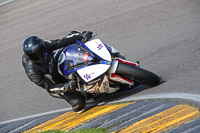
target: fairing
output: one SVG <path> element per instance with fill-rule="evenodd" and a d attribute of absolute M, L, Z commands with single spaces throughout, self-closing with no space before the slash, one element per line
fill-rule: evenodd
<path fill-rule="evenodd" d="M 111 60 L 111 56 L 104 44 L 98 39 L 94 39 L 96 40 L 92 40 L 84 44 L 84 43 L 79 44 L 82 45 L 80 46 L 79 46 L 75 44 L 69 46 L 64 49 L 60 55 L 58 61 L 58 69 L 60 74 L 64 76 L 68 76 L 73 72 L 77 72 L 82 79 L 86 82 L 89 82 L 105 73 L 108 69 L 109 69 Z M 82 46 L 86 49 L 81 48 L 81 47 Z M 89 64 L 88 63 L 88 62 L 93 62 Z M 95 57 L 95 61 L 93 61 L 94 59 Z"/>

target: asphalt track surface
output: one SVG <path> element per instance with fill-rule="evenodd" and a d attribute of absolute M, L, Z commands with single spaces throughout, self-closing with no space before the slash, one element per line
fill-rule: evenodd
<path fill-rule="evenodd" d="M 124 95 L 130 99 L 163 98 L 180 98 L 184 100 L 188 100 L 197 106 L 200 102 L 200 83 L 199 85 L 200 74 L 200 0 L 126 0 L 103 0 L 99 1 L 93 0 L 87 0 L 87 2 L 83 0 L 52 0 L 34 1 L 28 0 L 24 1 L 14 0 L 6 4 L 0 6 L 0 58 L 1 62 L 0 67 L 0 82 L 1 86 L 0 101 L 0 122 L 31 115 L 70 107 L 64 100 L 56 99 L 51 97 L 43 90 L 32 83 L 26 76 L 21 63 L 21 58 L 23 54 L 22 49 L 22 42 L 24 38 L 30 35 L 37 35 L 45 39 L 56 39 L 64 36 L 73 29 L 82 31 L 85 30 L 90 30 L 98 34 L 97 38 L 99 38 L 105 43 L 114 46 L 125 54 L 127 59 L 131 61 L 140 60 L 141 67 L 154 72 L 162 78 L 162 84 L 156 87 L 151 88 L 141 87 L 136 88 Z"/>

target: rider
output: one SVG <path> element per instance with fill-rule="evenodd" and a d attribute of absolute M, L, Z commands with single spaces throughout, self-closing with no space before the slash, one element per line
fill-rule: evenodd
<path fill-rule="evenodd" d="M 63 98 L 64 99 L 71 105 L 74 111 L 79 113 L 84 111 L 84 110 L 86 103 L 85 97 L 83 96 L 79 93 L 74 90 L 77 86 L 76 78 L 74 74 L 72 74 L 72 78 L 67 80 L 62 76 L 58 73 L 57 68 L 56 56 L 52 54 L 54 50 L 58 50 L 63 48 L 71 44 L 74 44 L 77 40 L 81 41 L 85 41 L 89 40 L 92 36 L 92 32 L 88 31 L 81 32 L 75 31 L 71 31 L 67 36 L 61 39 L 54 40 L 48 41 L 50 40 L 43 40 L 36 36 L 30 36 L 25 39 L 23 43 L 23 50 L 25 54 L 22 57 L 22 63 L 26 73 L 29 79 L 36 84 L 41 87 L 45 89 L 49 92 L 50 95 Z"/>

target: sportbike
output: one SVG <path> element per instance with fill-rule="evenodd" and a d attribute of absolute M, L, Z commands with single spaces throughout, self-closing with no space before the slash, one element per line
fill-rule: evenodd
<path fill-rule="evenodd" d="M 68 79 L 70 79 L 70 75 L 75 72 L 77 78 L 78 88 L 75 90 L 81 92 L 85 97 L 87 94 L 98 95 L 102 93 L 113 93 L 119 90 L 122 85 L 133 87 L 138 84 L 150 86 L 154 86 L 158 85 L 160 81 L 159 77 L 155 74 L 149 71 L 145 70 L 140 67 L 138 62 L 132 62 L 127 60 L 115 49 L 105 44 L 99 39 L 93 39 L 85 43 L 78 41 L 74 44 L 68 46 L 63 49 L 60 53 L 58 59 L 58 72 L 62 75 Z"/>

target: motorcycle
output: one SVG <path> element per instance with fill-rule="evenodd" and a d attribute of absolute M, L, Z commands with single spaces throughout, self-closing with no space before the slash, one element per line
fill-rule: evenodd
<path fill-rule="evenodd" d="M 140 68 L 139 62 L 132 62 L 127 60 L 115 49 L 105 44 L 99 39 L 92 39 L 84 43 L 80 41 L 78 41 L 74 44 L 68 46 L 63 49 L 59 55 L 58 60 L 58 72 L 67 79 L 70 79 L 70 75 L 73 73 L 76 73 L 77 77 L 78 88 L 75 90 L 81 92 L 85 97 L 88 94 L 96 95 L 108 93 L 113 93 L 119 90 L 121 85 L 127 85 L 133 87 L 138 84 L 150 86 L 154 86 L 159 85 L 160 81 L 159 77 L 155 74 L 149 71 Z"/>

